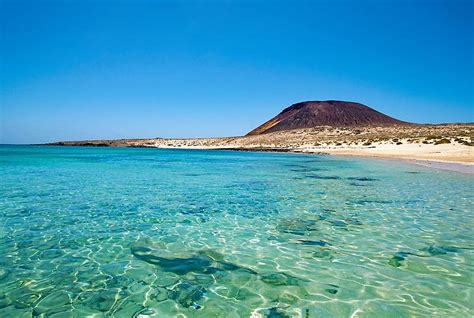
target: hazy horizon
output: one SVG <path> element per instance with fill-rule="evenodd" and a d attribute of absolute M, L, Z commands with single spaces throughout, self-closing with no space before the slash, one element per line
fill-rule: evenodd
<path fill-rule="evenodd" d="M 2 0 L 0 4 L 0 144 L 38 143 L 71 140 L 164 137 L 210 137 L 243 135 L 272 117 L 291 104 L 308 100 L 342 100 L 359 102 L 400 120 L 421 123 L 474 122 L 473 1 L 372 1 L 300 2 L 278 1 L 274 3 L 237 1 L 145 1 L 95 2 L 67 1 L 20 1 Z"/>

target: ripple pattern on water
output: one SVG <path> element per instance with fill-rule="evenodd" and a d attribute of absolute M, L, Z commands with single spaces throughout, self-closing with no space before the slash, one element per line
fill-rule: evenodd
<path fill-rule="evenodd" d="M 13 146 L 0 146 L 0 317 L 173 317 L 181 315 L 189 317 L 408 317 L 416 316 L 465 317 L 474 316 L 474 240 L 473 177 L 394 162 L 305 155 L 210 151 Z"/>

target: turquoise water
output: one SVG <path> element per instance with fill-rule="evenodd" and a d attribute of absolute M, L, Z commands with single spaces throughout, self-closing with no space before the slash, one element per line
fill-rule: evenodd
<path fill-rule="evenodd" d="M 309 155 L 181 150 L 0 146 L 0 317 L 352 317 L 468 317 L 474 315 L 473 302 L 474 242 L 473 177 L 394 162 Z"/>

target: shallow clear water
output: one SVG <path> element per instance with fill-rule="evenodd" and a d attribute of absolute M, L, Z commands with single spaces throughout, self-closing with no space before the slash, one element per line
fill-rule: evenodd
<path fill-rule="evenodd" d="M 473 315 L 474 201 L 472 176 L 428 169 L 397 162 L 291 154 L 175 150 L 0 146 L 0 317 L 93 317 L 174 317 L 180 314 L 190 317 L 360 317 L 403 317 L 414 316 L 467 317 Z"/>

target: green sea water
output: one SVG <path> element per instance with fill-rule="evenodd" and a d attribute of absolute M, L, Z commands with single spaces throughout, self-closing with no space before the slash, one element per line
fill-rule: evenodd
<path fill-rule="evenodd" d="M 344 317 L 472 317 L 474 313 L 474 211 L 473 176 L 435 170 L 397 162 L 310 155 L 218 151 L 20 146 L 0 146 L 0 317 Z"/>

